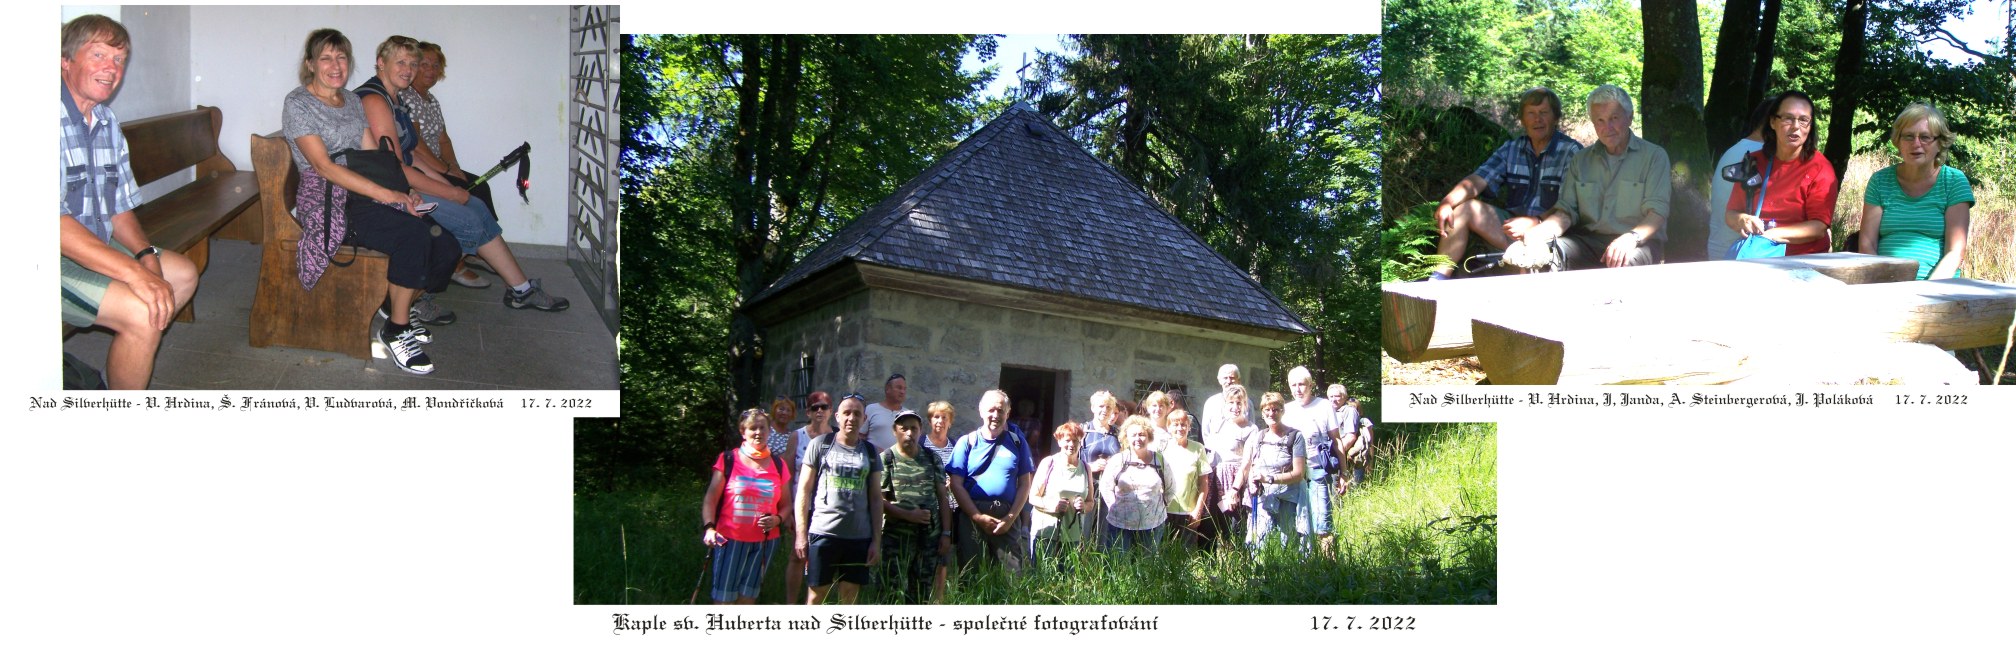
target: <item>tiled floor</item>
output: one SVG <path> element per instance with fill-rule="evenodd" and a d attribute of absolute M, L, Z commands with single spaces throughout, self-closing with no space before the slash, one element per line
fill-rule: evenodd
<path fill-rule="evenodd" d="M 616 340 L 592 307 L 593 302 L 565 262 L 563 248 L 517 244 L 512 246 L 528 276 L 540 278 L 547 293 L 569 299 L 573 307 L 557 313 L 510 309 L 502 304 L 503 282 L 494 275 L 479 272 L 493 283 L 488 289 L 471 289 L 455 285 L 434 298 L 457 313 L 456 324 L 430 327 L 436 339 L 427 349 L 437 369 L 426 376 L 404 373 L 389 360 L 362 361 L 340 354 L 283 347 L 253 348 L 248 343 L 248 325 L 260 258 L 260 246 L 239 241 L 213 240 L 210 265 L 203 275 L 195 298 L 196 322 L 173 324 L 166 333 L 157 361 L 151 388 L 202 390 L 232 389 L 381 390 L 538 389 L 544 390 L 617 389 Z M 72 334 L 63 349 L 102 369 L 111 336 L 99 328 Z"/>

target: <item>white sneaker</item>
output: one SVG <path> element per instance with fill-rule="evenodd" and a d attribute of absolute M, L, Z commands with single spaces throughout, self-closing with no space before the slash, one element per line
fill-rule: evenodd
<path fill-rule="evenodd" d="M 381 327 L 375 335 L 376 342 L 384 347 L 395 364 L 403 370 L 415 374 L 430 374 L 434 369 L 431 360 L 423 349 L 412 327 L 409 327 L 396 336 L 388 340 Z"/>

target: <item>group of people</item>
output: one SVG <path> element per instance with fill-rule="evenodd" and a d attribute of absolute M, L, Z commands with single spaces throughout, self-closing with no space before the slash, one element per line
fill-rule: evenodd
<path fill-rule="evenodd" d="M 487 285 L 456 270 L 465 255 L 477 255 L 509 285 L 502 298 L 506 307 L 550 311 L 566 310 L 569 301 L 546 294 L 538 280 L 524 275 L 485 197 L 487 186 L 472 186 L 473 176 L 455 164 L 453 144 L 431 89 L 445 74 L 446 60 L 439 47 L 397 34 L 384 40 L 375 51 L 376 75 L 351 90 L 352 44 L 340 31 L 324 28 L 308 34 L 298 75 L 301 85 L 284 98 L 282 129 L 302 178 L 296 211 L 326 214 L 345 223 L 345 242 L 382 252 L 388 257 L 388 292 L 378 314 L 385 322 L 374 334 L 400 369 L 422 375 L 436 368 L 423 347 L 434 340 L 427 326 L 453 324 L 455 315 L 429 298 L 457 279 L 468 286 Z M 398 177 L 373 179 L 355 169 L 356 159 L 384 147 L 391 148 L 398 158 Z"/>
<path fill-rule="evenodd" d="M 387 254 L 389 292 L 378 312 L 385 322 L 374 334 L 400 369 L 422 375 L 435 369 L 423 347 L 434 339 L 427 326 L 454 323 L 455 313 L 428 298 L 452 281 L 479 289 L 489 282 L 459 265 L 465 254 L 477 256 L 509 285 L 502 300 L 508 307 L 555 311 L 568 308 L 568 300 L 546 294 L 537 279 L 526 277 L 503 237 L 484 185 L 472 185 L 473 176 L 460 168 L 433 86 L 445 77 L 446 58 L 438 46 L 403 36 L 388 37 L 376 50 L 377 75 L 352 90 L 350 40 L 334 29 L 319 29 L 308 35 L 299 69 L 300 87 L 287 95 L 282 112 L 283 130 L 302 178 L 296 215 L 313 212 L 344 233 L 344 241 Z M 106 365 L 106 383 L 113 389 L 140 389 L 148 386 L 163 330 L 197 290 L 198 270 L 186 256 L 151 245 L 133 210 L 140 202 L 127 144 L 109 105 L 124 78 L 130 47 L 128 30 L 111 18 L 95 14 L 73 18 L 62 27 L 60 150 L 61 317 L 71 327 L 103 326 L 114 334 Z M 404 189 L 385 186 L 347 167 L 351 153 L 378 150 L 381 140 L 396 151 Z"/>
<path fill-rule="evenodd" d="M 806 425 L 785 431 L 797 415 L 794 401 L 780 397 L 768 411 L 751 408 L 737 418 L 742 442 L 716 459 L 702 506 L 703 537 L 712 554 L 712 597 L 716 603 L 754 603 L 772 555 L 787 536 L 791 540 L 784 601 L 795 604 L 802 584 L 806 603 L 819 604 L 832 595 L 849 604 L 875 579 L 900 602 L 941 602 L 950 567 L 993 563 L 1012 573 L 1040 566 L 1069 571 L 1078 552 L 1120 552 L 1172 543 L 1206 550 L 1228 541 L 1256 550 L 1271 542 L 1299 552 L 1333 552 L 1333 500 L 1364 479 L 1372 458 L 1373 426 L 1341 383 L 1320 398 L 1311 372 L 1299 366 L 1288 374 L 1291 397 L 1271 392 L 1251 400 L 1236 365 L 1227 364 L 1217 373 L 1221 388 L 1194 417 L 1177 398 L 1157 390 L 1129 409 L 1108 389 L 1091 394 L 1089 421 L 1063 423 L 1048 439 L 1055 452 L 1037 457 L 1029 433 L 1011 421 L 1011 399 L 1003 389 L 988 390 L 978 402 L 979 426 L 955 436 L 953 404 L 937 400 L 920 413 L 906 408 L 907 379 L 899 373 L 886 379 L 881 401 L 813 392 L 805 398 Z"/>
<path fill-rule="evenodd" d="M 1438 251 L 1453 262 L 1432 270 L 1429 280 L 1450 279 L 1475 236 L 1516 268 L 1570 270 L 1663 263 L 1667 221 L 1671 212 L 1671 164 L 1664 149 L 1632 134 L 1633 108 L 1627 92 L 1607 83 L 1589 94 L 1586 107 L 1599 142 L 1586 147 L 1561 131 L 1560 97 L 1545 87 L 1524 91 L 1516 101 L 1522 133 L 1501 145 L 1486 161 L 1452 188 L 1437 205 Z M 1814 103 L 1804 92 L 1786 91 L 1767 98 L 1750 113 L 1748 135 L 1722 154 L 1712 184 L 1706 259 L 1717 260 L 1829 252 L 1838 183 L 1835 167 L 1818 152 Z M 1964 255 L 1973 196 L 1964 173 L 1945 164 L 1954 138 L 1944 115 L 1928 104 L 1914 102 L 1893 121 L 1890 139 L 1902 161 L 1874 174 L 1863 197 L 1858 252 L 1918 260 L 1917 279 L 1955 278 Z"/>

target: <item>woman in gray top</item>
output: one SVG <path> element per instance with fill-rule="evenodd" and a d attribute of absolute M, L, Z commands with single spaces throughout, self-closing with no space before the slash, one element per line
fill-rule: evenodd
<path fill-rule="evenodd" d="M 460 250 L 454 239 L 421 217 L 419 195 L 383 187 L 344 166 L 348 152 L 375 150 L 378 144 L 366 138 L 369 125 L 358 96 L 347 89 L 352 60 L 350 42 L 338 30 L 324 28 L 310 32 L 298 74 L 302 86 L 289 93 L 283 103 L 283 131 L 303 180 L 298 211 L 328 210 L 330 223 L 345 223 L 340 231 L 344 242 L 387 254 L 388 295 L 382 308 L 386 323 L 375 334 L 400 369 L 417 374 L 432 373 L 434 366 L 422 346 L 432 341 L 430 331 L 409 321 L 411 307 L 420 291 L 444 289 Z"/>

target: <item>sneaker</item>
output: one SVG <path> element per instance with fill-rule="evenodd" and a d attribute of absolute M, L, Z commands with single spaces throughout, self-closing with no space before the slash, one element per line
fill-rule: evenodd
<path fill-rule="evenodd" d="M 441 325 L 453 324 L 456 320 L 456 316 L 453 311 L 440 305 L 433 299 L 431 294 L 423 293 L 413 304 L 409 312 L 410 321 L 414 323 Z"/>
<path fill-rule="evenodd" d="M 409 327 L 388 340 L 384 331 L 381 327 L 376 335 L 378 343 L 385 346 L 391 358 L 400 369 L 415 374 L 430 374 L 434 369 L 431 360 L 423 349 L 416 337 L 414 327 Z"/>
<path fill-rule="evenodd" d="M 480 276 L 472 269 L 465 268 L 462 272 L 456 274 L 451 277 L 452 281 L 457 284 L 468 288 L 479 289 L 490 287 L 492 282 Z"/>
<path fill-rule="evenodd" d="M 431 336 L 431 332 L 418 322 L 409 312 L 409 323 L 408 327 L 409 331 L 413 332 L 413 336 L 420 344 L 430 344 L 434 341 Z M 389 313 L 387 307 L 382 304 L 377 312 L 378 317 L 389 321 Z"/>
<path fill-rule="evenodd" d="M 530 286 L 527 292 L 521 293 L 515 290 L 507 289 L 504 299 L 505 306 L 516 309 L 532 308 L 550 312 L 566 310 L 569 306 L 569 302 L 564 298 L 553 297 L 545 293 L 541 287 L 539 279 L 529 279 Z"/>

